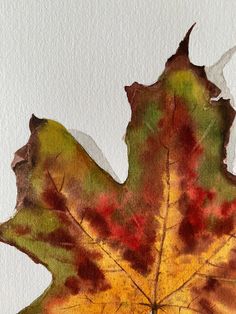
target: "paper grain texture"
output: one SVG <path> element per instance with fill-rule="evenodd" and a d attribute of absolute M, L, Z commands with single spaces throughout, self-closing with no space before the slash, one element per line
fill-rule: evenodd
<path fill-rule="evenodd" d="M 32 113 L 40 117 L 46 117 L 60 121 L 69 129 L 78 130 L 90 135 L 102 151 L 120 181 L 124 181 L 127 175 L 127 150 L 123 138 L 131 114 L 123 87 L 137 81 L 144 84 L 150 84 L 157 80 L 163 69 L 166 59 L 173 54 L 186 31 L 193 23 L 197 23 L 190 42 L 190 54 L 192 62 L 198 65 L 212 66 L 222 54 L 236 44 L 236 27 L 235 23 L 236 5 L 234 0 L 222 1 L 146 0 L 115 1 L 81 0 L 58 1 L 2 0 L 0 4 L 0 104 L 1 112 L 0 135 L 2 148 L 0 152 L 1 156 L 0 171 L 0 221 L 5 221 L 13 215 L 16 197 L 15 177 L 10 167 L 14 152 L 26 142 L 29 134 L 28 121 Z M 41 266 L 35 264 L 25 255 L 11 247 L 0 244 L 0 305 L 2 314 L 14 314 L 32 302 L 50 283 L 51 275 Z M 224 69 L 224 75 L 232 95 L 236 99 L 236 56 L 234 56 Z M 231 132 L 229 167 L 233 172 L 236 163 L 234 159 L 236 136 L 236 127 Z"/>

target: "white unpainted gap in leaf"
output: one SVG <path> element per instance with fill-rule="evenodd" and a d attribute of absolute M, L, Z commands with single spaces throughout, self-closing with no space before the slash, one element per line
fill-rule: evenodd
<path fill-rule="evenodd" d="M 234 99 L 229 87 L 228 88 L 227 82 L 224 75 L 224 70 L 225 66 L 229 63 L 232 57 L 236 51 L 236 45 L 223 54 L 219 60 L 216 63 L 209 67 L 205 67 L 206 74 L 208 79 L 221 89 L 221 93 L 217 97 L 211 100 L 219 100 L 221 97 L 225 99 L 229 99 L 231 105 L 235 110 L 235 104 Z M 229 142 L 226 148 L 226 152 L 227 154 L 224 163 L 227 164 L 227 170 L 236 176 L 236 162 L 235 164 L 236 156 L 236 147 L 235 143 L 236 133 L 236 119 L 234 119 L 233 123 L 230 130 Z"/>
<path fill-rule="evenodd" d="M 206 74 L 208 79 L 221 89 L 221 93 L 213 100 L 217 100 L 221 98 L 221 97 L 225 99 L 230 99 L 230 104 L 231 102 L 232 107 L 234 107 L 234 99 L 228 86 L 224 75 L 224 70 L 225 66 L 229 63 L 232 57 L 236 51 L 236 46 L 234 46 L 223 54 L 219 60 L 216 63 L 209 67 L 205 67 Z"/>

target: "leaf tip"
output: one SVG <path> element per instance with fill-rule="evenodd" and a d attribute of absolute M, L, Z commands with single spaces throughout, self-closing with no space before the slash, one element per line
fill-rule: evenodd
<path fill-rule="evenodd" d="M 188 60 L 189 58 L 189 43 L 190 35 L 193 29 L 196 24 L 195 22 L 189 29 L 186 34 L 182 41 L 179 43 L 179 47 L 177 49 L 175 54 L 170 57 L 167 61 L 167 65 L 168 64 L 175 60 L 176 57 L 182 56 L 187 58 Z"/>
<path fill-rule="evenodd" d="M 32 114 L 29 124 L 30 131 L 32 132 L 38 127 L 46 121 L 45 119 L 41 119 L 37 117 L 33 114 Z"/>
<path fill-rule="evenodd" d="M 193 29 L 196 24 L 196 21 L 189 29 L 186 34 L 184 38 L 180 43 L 175 55 L 183 55 L 188 56 L 189 54 L 189 43 L 190 35 Z"/>
<path fill-rule="evenodd" d="M 135 82 L 133 84 L 129 86 L 125 86 L 125 88 L 124 88 L 127 95 L 128 100 L 130 104 L 132 112 L 135 110 L 135 105 L 134 98 L 137 91 L 140 87 L 141 85 L 139 83 Z"/>

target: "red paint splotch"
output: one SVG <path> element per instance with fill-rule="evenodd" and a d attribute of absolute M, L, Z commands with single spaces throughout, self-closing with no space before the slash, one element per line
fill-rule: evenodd
<path fill-rule="evenodd" d="M 143 273 L 147 272 L 149 267 L 154 260 L 152 246 L 155 241 L 155 232 L 153 223 L 151 217 L 146 216 L 136 211 L 135 213 L 127 214 L 124 203 L 118 204 L 115 199 L 105 195 L 103 195 L 98 199 L 96 208 L 86 208 L 83 215 L 83 219 L 87 219 L 92 227 L 97 233 L 97 237 L 104 239 L 113 246 L 113 247 L 122 251 L 124 259 L 130 261 L 133 267 Z"/>
<path fill-rule="evenodd" d="M 78 294 L 80 291 L 80 286 L 81 284 L 79 278 L 76 276 L 71 276 L 67 278 L 65 282 L 65 286 L 69 289 L 71 294 L 74 295 Z"/>
<path fill-rule="evenodd" d="M 37 238 L 41 240 L 49 243 L 54 246 L 57 246 L 70 250 L 74 248 L 76 244 L 76 240 L 72 237 L 68 231 L 63 229 L 64 228 L 57 228 L 57 229 L 51 232 L 46 234 L 44 233 L 39 233 L 37 236 Z"/>
<path fill-rule="evenodd" d="M 83 286 L 83 290 L 86 286 L 88 290 L 88 291 L 92 293 L 95 293 L 99 291 L 104 291 L 110 288 L 110 284 L 106 280 L 104 272 L 99 268 L 95 262 L 85 255 L 84 256 L 80 256 L 80 260 L 77 264 L 77 274 L 81 280 Z"/>
<path fill-rule="evenodd" d="M 44 192 L 43 191 L 42 197 L 47 206 L 48 207 L 55 210 L 60 211 L 65 211 L 66 209 L 66 200 L 64 196 L 53 188 L 47 187 Z"/>

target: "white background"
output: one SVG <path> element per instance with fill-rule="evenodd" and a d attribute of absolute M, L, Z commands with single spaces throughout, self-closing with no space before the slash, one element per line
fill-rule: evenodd
<path fill-rule="evenodd" d="M 40 117 L 45 117 L 58 120 L 68 128 L 80 130 L 90 135 L 101 149 L 122 182 L 127 174 L 127 162 L 126 147 L 122 139 L 130 116 L 130 110 L 123 87 L 135 81 L 146 84 L 154 83 L 162 71 L 167 58 L 175 52 L 179 42 L 193 22 L 198 22 L 191 36 L 190 55 L 193 62 L 200 65 L 212 65 L 228 49 L 236 44 L 236 0 L 211 1 L 201 0 L 152 0 L 76 0 L 72 1 L 0 0 L 0 131 L 0 221 L 6 221 L 14 212 L 16 195 L 15 178 L 10 166 L 14 151 L 26 143 L 29 135 L 28 120 L 33 112 Z M 32 302 L 50 284 L 51 276 L 43 266 L 34 264 L 27 256 L 8 246 L 0 244 L 0 314 L 15 314 L 21 309 Z M 225 69 L 224 74 L 232 93 L 236 96 L 236 55 Z"/>

